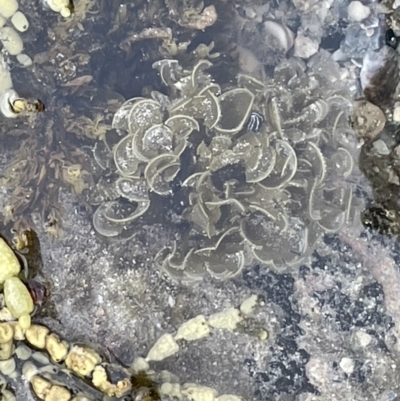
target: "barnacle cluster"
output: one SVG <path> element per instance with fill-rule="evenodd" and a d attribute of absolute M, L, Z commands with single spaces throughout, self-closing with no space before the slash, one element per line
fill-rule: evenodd
<path fill-rule="evenodd" d="M 122 136 L 117 144 L 98 147 L 94 154 L 100 165 L 105 166 L 105 154 L 109 148 L 108 164 L 113 163 L 119 176 L 109 194 L 109 199 L 100 205 L 94 215 L 94 227 L 104 236 L 117 237 L 151 207 L 149 192 L 167 198 L 179 190 L 187 195 L 182 217 L 192 224 L 188 237 L 157 253 L 156 260 L 173 279 L 189 283 L 202 279 L 207 271 L 215 278 L 226 279 L 239 273 L 245 264 L 254 259 L 281 269 L 297 264 L 305 257 L 324 233 L 335 232 L 352 220 L 354 209 L 352 187 L 343 182 L 351 175 L 354 162 L 349 150 L 354 144 L 354 136 L 348 125 L 346 110 L 351 105 L 348 92 L 324 76 L 317 68 L 306 71 L 306 64 L 294 58 L 282 62 L 275 69 L 273 78 L 261 82 L 249 76 L 239 75 L 235 86 L 222 89 L 206 71 L 213 65 L 207 60 L 201 60 L 188 72 L 175 61 L 165 59 L 154 64 L 169 95 L 153 91 L 150 98 L 134 98 L 126 101 L 114 116 L 113 127 Z M 181 163 L 186 152 L 191 152 L 192 162 Z"/>

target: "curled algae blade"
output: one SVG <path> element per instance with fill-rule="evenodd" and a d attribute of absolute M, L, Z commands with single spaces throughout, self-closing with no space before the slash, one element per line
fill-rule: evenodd
<path fill-rule="evenodd" d="M 183 264 L 185 274 L 183 278 L 183 282 L 188 284 L 192 284 L 199 281 L 202 281 L 205 271 L 205 265 L 204 260 L 196 255 L 193 251 L 193 249 L 191 249 L 188 254 L 184 261 L 184 266 Z"/>
<path fill-rule="evenodd" d="M 165 86 L 170 86 L 179 80 L 179 75 L 183 72 L 177 60 L 165 59 L 153 63 L 152 68 L 158 70 L 160 75 L 161 80 Z"/>
<path fill-rule="evenodd" d="M 296 150 L 298 150 L 298 153 L 304 162 L 303 163 L 303 168 L 306 162 L 309 167 L 308 171 L 309 175 L 305 178 L 311 178 L 316 180 L 317 184 L 319 184 L 325 179 L 327 172 L 327 168 L 325 158 L 320 149 L 315 143 L 311 142 L 306 142 L 308 143 L 296 145 Z"/>
<path fill-rule="evenodd" d="M 204 124 L 210 129 L 214 128 L 220 120 L 221 114 L 221 110 L 218 99 L 212 91 L 207 90 L 200 95 L 194 99 L 194 106 L 196 110 L 195 117 L 200 118 L 204 120 Z"/>
<path fill-rule="evenodd" d="M 296 143 L 303 142 L 306 137 L 306 136 L 305 132 L 297 128 L 286 128 L 281 132 L 280 136 L 282 140 L 288 141 L 291 143 Z"/>
<path fill-rule="evenodd" d="M 119 173 L 124 176 L 130 176 L 135 174 L 141 161 L 137 156 L 133 148 L 133 143 L 134 135 L 129 135 L 120 140 L 121 141 L 113 148 L 114 160 L 115 165 Z"/>
<path fill-rule="evenodd" d="M 239 139 L 238 146 L 242 143 L 249 144 L 249 150 L 243 157 L 245 167 L 246 181 L 249 183 L 253 183 L 261 181 L 268 177 L 275 165 L 276 159 L 276 152 L 269 144 L 268 136 L 259 136 L 253 133 L 247 133 Z"/>
<path fill-rule="evenodd" d="M 129 128 L 128 121 L 129 112 L 130 113 L 134 104 L 141 100 L 145 100 L 145 98 L 139 97 L 135 98 L 133 98 L 128 100 L 122 104 L 122 106 L 118 109 L 113 118 L 112 124 L 112 128 L 118 130 L 118 131 L 122 130 L 128 132 Z"/>
<path fill-rule="evenodd" d="M 173 180 L 180 169 L 179 156 L 167 154 L 163 154 L 156 157 L 148 163 L 144 172 L 144 175 L 151 191 L 155 192 L 160 195 L 168 195 L 171 193 L 170 182 Z"/>
<path fill-rule="evenodd" d="M 127 200 L 118 199 L 113 201 L 105 202 L 106 206 L 102 212 L 105 219 L 112 223 L 122 224 L 123 225 L 136 219 L 141 216 L 146 212 L 150 205 L 150 200 L 145 200 L 137 202 L 131 202 Z"/>
<path fill-rule="evenodd" d="M 119 195 L 131 201 L 139 202 L 142 201 L 148 201 L 149 199 L 148 191 L 148 187 L 146 182 L 144 178 L 140 177 L 132 177 L 130 178 L 119 178 L 116 183 L 116 188 Z"/>
<path fill-rule="evenodd" d="M 182 184 L 182 187 L 187 187 L 196 188 L 198 184 L 199 179 L 200 180 L 204 173 L 202 172 L 197 172 L 199 173 L 195 173 L 185 179 Z"/>
<path fill-rule="evenodd" d="M 293 148 L 287 142 L 280 140 L 276 140 L 275 143 L 276 160 L 275 165 L 272 171 L 267 178 L 258 183 L 264 188 L 270 189 L 274 189 L 279 188 L 287 184 L 294 176 L 296 172 L 297 168 L 297 157 L 295 152 Z"/>
<path fill-rule="evenodd" d="M 217 97 L 221 94 L 221 88 L 218 84 L 214 83 L 212 83 L 210 84 L 201 90 L 199 91 L 198 95 L 202 95 L 207 91 L 211 93 Z"/>
<path fill-rule="evenodd" d="M 175 269 L 180 270 L 184 270 L 185 266 L 185 259 L 187 259 L 193 251 L 193 249 L 191 250 L 186 254 L 184 254 L 182 250 L 178 249 L 177 245 L 177 241 L 174 241 L 173 246 L 171 252 L 166 258 L 166 260 L 169 266 Z"/>
<path fill-rule="evenodd" d="M 334 155 L 329 160 L 330 169 L 335 170 L 335 175 L 339 177 L 348 178 L 352 171 L 354 167 L 354 160 L 348 150 L 344 148 L 338 148 Z"/>
<path fill-rule="evenodd" d="M 193 69 L 191 76 L 191 86 L 194 88 L 198 88 L 207 84 L 210 82 L 210 78 L 203 71 L 211 67 L 212 67 L 212 63 L 210 61 L 203 59 L 198 62 Z"/>
<path fill-rule="evenodd" d="M 161 105 L 154 100 L 148 99 L 144 99 L 138 101 L 134 103 L 128 116 L 128 129 L 131 134 L 135 134 L 136 132 L 145 131 L 152 126 L 155 125 L 161 124 L 163 120 L 163 113 L 161 109 Z"/>
<path fill-rule="evenodd" d="M 239 235 L 240 236 L 240 231 L 238 227 L 231 227 L 221 234 L 218 239 L 215 243 L 214 246 L 202 247 L 194 252 L 198 255 L 205 256 L 210 255 L 210 253 L 216 250 L 220 245 L 224 239 L 228 237 L 238 233 Z M 242 239 L 241 236 L 241 240 L 239 241 L 233 241 L 235 251 L 237 250 L 236 245 L 237 242 L 241 242 Z"/>
<path fill-rule="evenodd" d="M 166 120 L 165 125 L 170 128 L 175 135 L 179 139 L 187 138 L 193 131 L 199 131 L 200 129 L 199 124 L 193 117 L 184 115 L 178 115 L 173 116 Z"/>
<path fill-rule="evenodd" d="M 238 79 L 238 86 L 246 89 L 253 93 L 255 95 L 265 90 L 265 85 L 260 81 L 250 76 L 242 74 L 239 74 Z"/>
<path fill-rule="evenodd" d="M 317 223 L 325 232 L 332 233 L 338 232 L 343 226 L 345 222 L 346 214 L 346 212 L 342 212 L 337 210 L 337 209 L 332 208 L 332 209 L 326 211 L 324 215 Z"/>
<path fill-rule="evenodd" d="M 245 255 L 243 243 L 243 239 L 241 236 L 239 227 L 232 227 L 223 233 L 216 242 L 214 246 L 201 248 L 194 252 L 203 262 L 211 276 L 219 280 L 225 280 L 233 277 L 242 271 L 245 264 Z"/>
<path fill-rule="evenodd" d="M 324 120 L 328 113 L 330 108 L 330 106 L 328 102 L 322 99 L 318 99 L 313 103 L 312 103 L 306 108 L 303 111 L 307 113 L 308 112 L 312 114 L 313 116 L 314 123 L 318 123 Z"/>
<path fill-rule="evenodd" d="M 276 98 L 272 96 L 272 98 L 268 104 L 268 105 L 267 109 L 269 118 L 272 125 L 277 131 L 280 135 L 281 137 L 285 137 L 282 131 L 282 124 L 280 112 L 278 102 Z"/>
<path fill-rule="evenodd" d="M 191 201 L 193 206 L 190 213 L 191 220 L 198 230 L 206 234 L 209 239 L 215 234 L 215 225 L 221 216 L 220 209 L 215 207 L 210 209 L 207 208 L 202 198 L 201 194 L 198 196 L 193 195 Z"/>
<path fill-rule="evenodd" d="M 112 165 L 113 153 L 105 141 L 99 141 L 95 143 L 93 150 L 93 155 L 96 162 L 101 169 L 105 170 L 111 167 Z"/>
<path fill-rule="evenodd" d="M 160 124 L 158 125 L 154 125 L 144 132 L 143 136 L 138 133 L 138 138 L 142 139 L 137 142 L 138 146 L 138 150 L 146 157 L 149 159 L 153 158 L 161 154 L 169 153 L 173 153 L 173 147 L 174 143 L 172 130 L 164 124 Z"/>
<path fill-rule="evenodd" d="M 93 225 L 97 232 L 101 235 L 107 237 L 116 237 L 121 233 L 123 229 L 123 225 L 112 222 L 105 217 L 104 213 L 108 206 L 109 202 L 105 202 L 99 206 L 93 215 Z"/>
<path fill-rule="evenodd" d="M 299 218 L 289 218 L 288 228 L 285 232 L 280 234 L 272 241 L 266 242 L 262 249 L 254 249 L 254 253 L 260 260 L 266 257 L 271 258 L 271 262 L 277 270 L 282 270 L 299 262 L 304 258 L 307 248 L 307 229 L 304 223 Z"/>
<path fill-rule="evenodd" d="M 214 94 L 214 93 L 206 88 L 202 92 L 174 105 L 170 110 L 170 115 L 185 115 L 203 120 L 206 126 L 211 129 L 220 121 L 221 111 L 218 98 Z"/>
<path fill-rule="evenodd" d="M 205 264 L 207 270 L 211 276 L 219 280 L 226 280 L 234 277 L 242 271 L 245 264 L 245 258 L 244 251 L 241 250 L 231 254 L 220 252 L 217 250 L 211 254 Z"/>
<path fill-rule="evenodd" d="M 221 111 L 221 117 L 216 127 L 215 128 L 218 133 L 234 134 L 241 130 L 243 126 L 249 117 L 253 106 L 254 96 L 248 89 L 242 88 L 236 88 L 224 93 L 218 98 Z"/>
<path fill-rule="evenodd" d="M 216 208 L 220 208 L 221 206 L 228 205 L 235 209 L 237 211 L 243 214 L 246 210 L 242 203 L 239 201 L 235 199 L 230 198 L 230 199 L 221 200 L 217 201 L 213 201 L 205 202 L 205 206 L 210 210 L 212 210 Z"/>

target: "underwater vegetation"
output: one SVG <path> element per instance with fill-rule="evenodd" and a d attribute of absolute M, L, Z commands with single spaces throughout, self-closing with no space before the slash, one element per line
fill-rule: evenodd
<path fill-rule="evenodd" d="M 214 278 L 223 280 L 237 275 L 247 263 L 256 260 L 280 270 L 299 263 L 308 255 L 322 234 L 336 232 L 353 220 L 358 203 L 351 186 L 344 181 L 352 174 L 354 162 L 351 152 L 356 145 L 356 139 L 348 123 L 349 95 L 346 89 L 326 78 L 319 67 L 319 58 L 314 58 L 308 65 L 297 59 L 285 60 L 275 68 L 273 77 L 262 82 L 241 73 L 230 87 L 221 88 L 207 71 L 213 64 L 207 60 L 201 60 L 190 69 L 185 69 L 175 60 L 162 60 L 154 64 L 166 89 L 166 94 L 154 91 L 148 96 L 128 99 L 114 115 L 112 126 L 120 136 L 110 136 L 95 146 L 94 154 L 99 166 L 116 171 L 117 176 L 112 183 L 99 181 L 96 189 L 106 195 L 93 216 L 94 227 L 103 236 L 115 238 L 129 236 L 138 220 L 151 210 L 155 198 L 179 199 L 182 206 L 180 214 L 190 227 L 186 236 L 158 252 L 155 260 L 173 280 L 191 283 L 202 280 L 207 272 Z"/>
<path fill-rule="evenodd" d="M 186 47 L 190 41 L 192 30 L 201 30 L 214 23 L 216 16 L 214 6 L 205 7 L 203 3 L 164 1 L 147 2 L 142 1 L 127 5 L 119 1 L 103 1 L 84 0 L 77 2 L 44 0 L 40 2 L 10 1 L 28 15 L 29 25 L 20 35 L 19 41 L 31 64 L 25 66 L 20 63 L 14 69 L 14 54 L 2 43 L 2 60 L 11 71 L 13 87 L 24 99 L 41 98 L 40 102 L 32 102 L 28 106 L 41 106 L 41 115 L 11 110 L 6 117 L 19 117 L 2 120 L 3 153 L 7 156 L 7 164 L 1 172 L 1 185 L 6 188 L 9 196 L 4 213 L 4 224 L 20 232 L 35 226 L 32 215 L 38 213 L 49 235 L 60 236 L 65 215 L 59 196 L 64 189 L 75 194 L 78 203 L 85 203 L 80 195 L 91 186 L 91 167 L 89 147 L 110 128 L 111 118 L 124 98 L 139 91 L 153 75 L 149 77 L 147 66 L 164 55 L 174 52 L 181 35 L 186 37 Z M 176 19 L 178 39 L 166 25 Z M 70 18 L 57 17 L 51 10 L 58 12 L 65 16 L 73 12 Z M 168 33 L 167 37 L 160 36 L 157 30 Z M 126 86 L 131 88 L 125 93 Z M 103 36 L 108 33 L 106 41 Z M 19 108 L 27 106 L 18 104 Z"/>

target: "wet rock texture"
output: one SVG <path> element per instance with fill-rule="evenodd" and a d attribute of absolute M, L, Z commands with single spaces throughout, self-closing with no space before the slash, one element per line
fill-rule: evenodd
<path fill-rule="evenodd" d="M 373 132 L 373 138 L 365 139 L 360 165 L 376 188 L 389 188 L 391 209 L 384 206 L 365 223 L 369 228 L 396 236 L 388 238 L 355 224 L 323 237 L 300 265 L 279 273 L 263 264 L 248 265 L 242 273 L 230 281 L 215 282 L 209 277 L 191 287 L 173 283 L 154 266 L 153 259 L 157 252 L 176 238 L 176 226 L 139 221 L 133 237 L 126 241 L 100 238 L 92 226 L 91 209 L 68 185 L 57 192 L 57 206 L 64 208 L 62 234 L 59 238 L 49 237 L 49 225 L 45 223 L 48 203 L 33 203 L 26 211 L 25 220 L 37 230 L 41 245 L 42 260 L 39 275 L 48 285 L 50 298 L 33 320 L 46 325 L 68 341 L 95 345 L 128 367 L 136 357 L 144 357 L 162 334 L 175 332 L 182 323 L 200 314 L 208 315 L 239 304 L 253 293 L 265 300 L 254 316 L 268 332 L 268 338 L 263 340 L 250 334 L 252 325 L 233 331 L 215 330 L 212 335 L 195 342 L 183 343 L 178 353 L 160 362 L 150 362 L 151 368 L 158 372 L 166 370 L 177 376 L 180 383 L 195 383 L 250 400 L 304 401 L 341 400 L 397 400 L 400 396 L 400 309 L 398 299 L 400 292 L 400 248 L 396 240 L 397 206 L 396 162 L 397 128 L 385 128 L 383 134 L 375 132 L 383 121 L 373 121 L 373 127 L 366 127 L 366 132 Z M 34 72 L 26 72 L 35 95 L 42 90 L 48 98 L 50 113 L 57 115 L 54 144 L 62 140 L 68 143 L 68 123 L 55 110 L 75 101 L 74 113 L 82 112 L 97 85 L 110 88 L 124 97 L 137 96 L 145 83 L 151 90 L 152 73 L 145 74 L 139 64 L 148 66 L 160 56 L 172 55 L 191 62 L 191 47 L 215 38 L 218 53 L 228 42 L 231 46 L 222 59 L 230 59 L 235 66 L 227 68 L 227 82 L 237 68 L 262 80 L 283 58 L 295 56 L 306 60 L 322 48 L 332 54 L 340 64 L 340 76 L 354 97 L 362 95 L 355 81 L 361 71 L 350 60 L 360 61 L 368 51 L 378 49 L 381 26 L 379 4 L 354 2 L 350 10 L 337 2 L 299 0 L 294 2 L 241 1 L 228 15 L 238 19 L 237 29 L 233 35 L 222 14 L 219 21 L 213 17 L 227 6 L 225 1 L 200 5 L 196 2 L 140 2 L 128 10 L 137 17 L 135 26 L 116 28 L 128 17 L 118 8 L 125 5 L 121 2 L 99 1 L 100 8 L 86 18 L 80 13 L 79 25 L 69 25 L 62 31 L 53 30 L 57 16 L 48 14 L 29 1 L 21 2 L 21 7 L 31 11 L 31 30 L 26 39 L 26 49 L 34 54 L 46 51 L 44 47 L 35 51 L 35 37 L 50 35 L 53 46 L 66 35 L 78 43 L 77 49 L 88 48 L 91 59 L 64 57 L 65 48 L 59 48 L 40 64 L 37 57 Z M 99 65 L 102 26 L 110 30 L 112 38 L 124 43 L 123 50 L 106 42 L 116 59 L 130 66 L 130 71 L 104 71 Z M 93 146 L 92 140 L 100 135 L 97 126 L 90 136 L 87 127 L 72 138 L 85 151 Z M 391 113 L 395 98 L 380 103 L 382 91 L 375 97 L 366 99 L 381 109 L 392 124 L 397 124 Z M 367 199 L 375 194 L 361 174 L 352 184 L 359 199 Z M 26 383 L 20 377 L 9 381 L 18 399 L 32 399 Z M 13 146 L 0 154 L 0 171 L 4 172 L 15 155 Z M 12 189 L 0 188 L 0 210 L 6 211 L 12 197 Z M 13 128 L 14 139 L 23 133 L 1 120 L 0 140 Z M 18 84 L 24 81 L 24 72 L 17 70 L 14 75 Z M 169 14 L 173 22 L 174 36 L 165 25 Z M 194 41 L 182 51 L 178 44 L 189 38 Z M 268 38 L 271 52 L 259 53 Z M 279 30 L 270 30 L 272 19 L 281 23 Z M 390 221 L 388 230 L 372 222 Z M 11 237 L 10 226 L 1 225 L 5 236 Z M 149 30 L 150 21 L 163 31 Z M 86 29 L 97 27 L 91 39 Z M 59 184 L 52 175 L 48 185 Z M 39 23 L 44 17 L 46 34 Z M 89 84 L 88 93 L 78 88 Z M 101 13 L 113 16 L 110 23 Z M 55 84 L 62 94 L 52 93 Z M 94 79 L 74 80 L 89 75 Z M 51 59 L 59 68 L 55 73 Z M 375 77 L 373 88 L 380 87 Z M 390 72 L 399 67 L 391 64 Z"/>
<path fill-rule="evenodd" d="M 258 265 L 245 271 L 240 278 L 221 284 L 206 282 L 190 287 L 177 286 L 160 276 L 152 266 L 150 255 L 156 251 L 155 244 L 164 241 L 169 233 L 161 233 L 152 227 L 145 227 L 127 244 L 104 244 L 97 239 L 89 220 L 73 213 L 73 206 L 66 197 L 63 204 L 69 205 L 72 218 L 65 230 L 65 236 L 56 246 L 42 232 L 43 275 L 52 279 L 52 301 L 56 314 L 52 317 L 42 317 L 37 319 L 71 341 L 94 343 L 112 353 L 128 367 L 136 356 L 145 356 L 157 339 L 165 332 L 173 332 L 185 321 L 200 314 L 209 314 L 237 304 L 251 294 L 257 294 L 266 299 L 256 318 L 263 321 L 269 333 L 269 339 L 262 341 L 245 333 L 218 331 L 212 336 L 183 346 L 177 355 L 151 365 L 156 371 L 167 370 L 175 374 L 182 382 L 194 382 L 215 388 L 221 393 L 233 393 L 248 399 L 275 399 L 294 400 L 334 398 L 345 401 L 350 394 L 354 400 L 379 399 L 391 389 L 396 393 L 398 372 L 395 366 L 399 356 L 397 339 L 400 319 L 397 297 L 400 281 L 395 258 L 397 251 L 388 252 L 392 243 L 382 245 L 380 240 L 363 235 L 359 239 L 354 232 L 326 236 L 309 261 L 295 272 L 280 274 Z"/>

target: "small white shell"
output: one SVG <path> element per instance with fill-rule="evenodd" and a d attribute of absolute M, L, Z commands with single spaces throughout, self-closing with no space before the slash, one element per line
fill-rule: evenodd
<path fill-rule="evenodd" d="M 69 8 L 70 2 L 70 0 L 43 0 L 43 3 L 49 7 L 51 9 L 56 12 L 58 12 L 65 18 L 69 17 L 71 16 L 71 12 Z"/>
<path fill-rule="evenodd" d="M 0 39 L 2 43 L 5 50 L 11 55 L 15 55 L 20 54 L 23 50 L 23 42 L 20 36 L 17 31 L 10 27 L 4 27 L 0 29 Z"/>
<path fill-rule="evenodd" d="M 20 32 L 25 32 L 29 27 L 29 23 L 27 19 L 24 14 L 20 11 L 18 11 L 12 16 L 11 21 L 12 23 L 15 28 L 16 29 Z"/>
<path fill-rule="evenodd" d="M 294 33 L 288 28 L 276 22 L 272 21 L 266 21 L 264 24 L 264 32 L 267 37 L 270 35 L 276 39 L 281 46 L 286 53 L 293 46 L 294 42 Z"/>
<path fill-rule="evenodd" d="M 16 57 L 18 62 L 24 67 L 28 67 L 32 66 L 33 62 L 31 58 L 27 55 L 23 53 L 16 55 Z"/>
<path fill-rule="evenodd" d="M 16 0 L 2 0 L 0 3 L 0 14 L 6 19 L 10 18 L 13 15 L 17 12 L 18 8 L 18 1 Z"/>
<path fill-rule="evenodd" d="M 13 118 L 17 117 L 17 114 L 12 110 L 11 106 L 12 102 L 18 99 L 19 97 L 16 91 L 12 89 L 8 89 L 0 95 L 0 110 L 3 115 L 8 118 Z"/>

